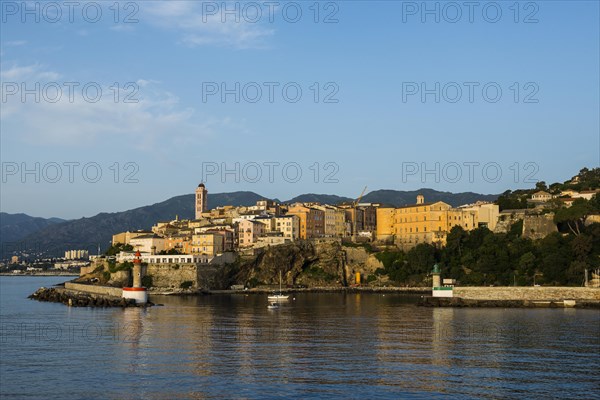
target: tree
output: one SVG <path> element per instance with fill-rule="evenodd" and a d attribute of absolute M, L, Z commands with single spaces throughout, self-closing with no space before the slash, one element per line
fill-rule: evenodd
<path fill-rule="evenodd" d="M 409 251 L 406 255 L 407 264 L 412 274 L 425 274 L 429 273 L 436 261 L 436 250 L 434 246 L 425 243 L 421 243 L 416 246 Z"/>
<path fill-rule="evenodd" d="M 554 218 L 554 222 L 558 224 L 566 224 L 573 234 L 577 236 L 581 234 L 581 229 L 579 228 L 585 224 L 585 220 L 590 212 L 590 206 L 587 200 L 583 199 L 576 199 L 570 207 L 562 208 L 556 211 Z"/>
<path fill-rule="evenodd" d="M 536 183 L 536 190 L 540 191 L 544 191 L 548 190 L 548 188 L 545 181 L 540 181 Z"/>

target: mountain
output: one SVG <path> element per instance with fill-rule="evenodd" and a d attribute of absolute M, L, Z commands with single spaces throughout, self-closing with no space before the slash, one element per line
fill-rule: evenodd
<path fill-rule="evenodd" d="M 423 195 L 426 203 L 441 201 L 445 202 L 455 207 L 465 204 L 469 204 L 478 200 L 485 201 L 495 201 L 499 195 L 486 195 L 469 192 L 456 193 L 435 191 L 437 190 L 423 188 L 418 190 L 412 191 L 380 190 L 374 191 L 367 194 L 361 199 L 361 202 L 381 203 L 397 207 L 416 203 L 416 197 L 419 193 Z"/>
<path fill-rule="evenodd" d="M 495 201 L 499 195 L 484 195 L 471 192 L 456 193 L 435 191 L 437 190 L 423 188 L 415 191 L 379 190 L 370 192 L 362 197 L 361 202 L 366 203 L 380 203 L 397 207 L 416 203 L 416 196 L 420 194 L 424 195 L 426 202 L 430 202 L 443 201 L 455 207 L 460 205 L 472 203 L 478 200 L 489 201 Z M 324 204 L 338 204 L 346 202 L 352 202 L 356 199 L 334 195 L 322 194 L 302 194 L 285 202 L 289 204 L 295 202 L 316 202 Z"/>
<path fill-rule="evenodd" d="M 21 230 L 21 236 L 14 240 L 19 241 L 17 249 L 3 246 L 2 256 L 6 257 L 16 250 L 25 250 L 32 254 L 62 255 L 66 249 L 86 249 L 95 255 L 99 244 L 102 252 L 108 247 L 113 234 L 129 230 L 150 229 L 156 222 L 173 220 L 176 215 L 183 219 L 194 218 L 194 194 L 187 194 L 171 198 L 162 202 L 126 211 L 113 213 L 101 213 L 92 217 L 56 223 L 47 222 L 47 226 L 23 223 L 30 231 Z M 369 193 L 362 198 L 361 202 L 376 202 L 396 206 L 416 203 L 416 194 L 424 194 L 426 202 L 443 201 L 455 206 L 481 200 L 494 201 L 497 195 L 483 195 L 469 192 L 463 193 L 440 192 L 430 189 L 422 189 L 414 191 L 377 190 Z M 264 197 L 252 192 L 234 192 L 208 195 L 209 208 L 227 205 L 240 206 L 253 205 Z M 323 194 L 303 194 L 285 202 L 314 202 L 335 204 L 354 200 L 346 197 Z M 7 214 L 8 220 L 16 216 Z"/>
<path fill-rule="evenodd" d="M 311 193 L 297 196 L 285 202 L 285 203 L 290 204 L 297 202 L 303 202 L 307 203 L 312 202 L 317 202 L 323 204 L 331 204 L 333 205 L 354 200 L 349 198 L 335 195 L 321 194 L 315 194 Z"/>
<path fill-rule="evenodd" d="M 16 250 L 20 250 L 34 254 L 44 253 L 55 256 L 60 256 L 68 249 L 86 249 L 95 255 L 99 244 L 102 252 L 108 247 L 113 234 L 129 230 L 150 229 L 156 222 L 173 220 L 177 214 L 182 219 L 189 219 L 194 217 L 194 194 L 187 194 L 171 198 L 162 202 L 126 211 L 113 213 L 101 213 L 89 218 L 83 218 L 43 227 L 28 235 L 19 238 L 20 242 L 11 246 L 3 246 L 2 256 L 6 257 Z M 213 208 L 225 205 L 247 206 L 253 205 L 264 197 L 252 192 L 235 192 L 231 193 L 210 194 L 208 198 L 209 207 Z"/>
<path fill-rule="evenodd" d="M 15 214 L 9 214 L 4 212 L 0 212 L 0 242 L 4 243 L 17 241 L 34 232 L 51 225 L 64 222 L 65 220 L 58 218 L 47 218 L 33 217 L 23 213 Z"/>

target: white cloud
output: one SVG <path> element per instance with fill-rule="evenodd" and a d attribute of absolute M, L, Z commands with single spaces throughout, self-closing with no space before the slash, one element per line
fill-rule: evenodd
<path fill-rule="evenodd" d="M 11 81 L 15 81 L 19 82 L 28 81 L 32 82 L 39 81 L 48 81 L 60 78 L 60 74 L 52 71 L 47 71 L 43 70 L 43 65 L 36 64 L 25 66 L 19 66 L 15 64 L 7 68 L 4 64 L 0 64 L 0 80 L 4 82 Z"/>
<path fill-rule="evenodd" d="M 2 43 L 2 46 L 5 47 L 15 47 L 22 46 L 27 44 L 27 41 L 23 40 L 18 40 L 14 41 L 9 41 Z"/>
<path fill-rule="evenodd" d="M 101 95 L 96 103 L 90 100 L 96 96 L 96 91 L 91 89 L 86 96 L 82 89 L 85 82 L 71 91 L 63 82 L 74 82 L 73 78 L 58 82 L 62 95 L 52 88 L 45 94 L 42 89 L 37 100 L 33 95 L 28 95 L 23 99 L 20 92 L 2 99 L 2 115 L 3 137 L 13 139 L 25 145 L 40 145 L 90 148 L 96 144 L 109 142 L 123 143 L 143 151 L 169 153 L 173 146 L 188 146 L 215 135 L 223 129 L 238 129 L 231 121 L 199 115 L 192 109 L 183 106 L 178 97 L 165 90 L 153 80 L 138 79 L 137 87 L 120 89 L 116 94 L 110 83 L 101 86 Z M 35 88 L 35 78 L 59 76 L 51 71 L 43 71 L 39 65 L 15 66 L 3 72 L 2 76 L 23 82 L 28 89 Z M 41 87 L 51 81 L 38 81 Z M 126 102 L 127 97 L 134 102 Z"/>
<path fill-rule="evenodd" d="M 170 1 L 166 2 L 147 2 L 140 6 L 141 11 L 145 14 L 145 20 L 163 29 L 175 30 L 181 33 L 181 43 L 191 47 L 208 45 L 225 46 L 240 48 L 258 48 L 265 47 L 267 38 L 274 34 L 274 29 L 267 28 L 259 21 L 255 23 L 247 21 L 243 16 L 237 22 L 234 16 L 228 15 L 223 23 L 221 12 L 224 6 L 222 2 L 214 3 L 218 8 L 216 13 L 203 13 L 202 6 L 203 2 L 185 1 Z M 229 7 L 233 7 L 231 2 Z"/>

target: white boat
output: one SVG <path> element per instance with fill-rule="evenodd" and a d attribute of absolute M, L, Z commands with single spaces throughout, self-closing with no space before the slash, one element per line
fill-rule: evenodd
<path fill-rule="evenodd" d="M 279 271 L 279 293 L 276 293 L 268 296 L 268 300 L 272 302 L 285 301 L 289 299 L 289 295 L 283 295 L 282 292 L 282 282 L 281 271 Z"/>

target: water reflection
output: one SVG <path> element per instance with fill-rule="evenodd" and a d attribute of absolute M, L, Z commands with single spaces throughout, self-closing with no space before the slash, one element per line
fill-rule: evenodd
<path fill-rule="evenodd" d="M 8 285 L 0 278 L 1 313 L 3 328 L 0 363 L 1 394 L 8 397 L 17 393 L 37 397 L 42 393 L 52 393 L 58 398 L 133 398 L 312 397 L 419 397 L 456 396 L 478 398 L 517 397 L 534 393 L 543 397 L 562 397 L 576 395 L 583 398 L 593 398 L 600 383 L 600 376 L 590 372 L 600 369 L 600 312 L 593 310 L 563 309 L 476 309 L 420 308 L 415 305 L 416 298 L 389 294 L 299 294 L 278 310 L 268 310 L 266 296 L 247 295 L 153 298 L 156 303 L 164 303 L 164 307 L 116 309 L 69 308 L 62 305 L 33 302 L 24 297 L 42 284 L 16 281 L 19 285 Z M 29 327 L 46 326 L 46 330 L 18 332 L 19 324 Z M 75 326 L 68 334 L 58 335 L 56 327 Z M 44 378 L 25 382 L 22 377 L 33 373 Z"/>

